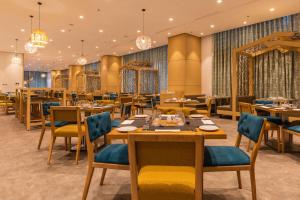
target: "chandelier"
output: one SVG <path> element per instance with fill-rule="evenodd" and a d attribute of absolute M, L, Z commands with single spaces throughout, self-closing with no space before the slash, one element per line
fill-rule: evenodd
<path fill-rule="evenodd" d="M 35 46 L 34 45 L 31 41 L 30 38 L 29 40 L 25 45 L 24 47 L 27 52 L 31 54 L 33 54 L 37 52 L 37 47 Z M 30 14 L 31 22 L 31 34 L 32 32 L 32 20 L 33 16 L 31 15 Z"/>
<path fill-rule="evenodd" d="M 12 58 L 11 63 L 15 65 L 20 65 L 22 62 L 21 58 L 18 56 L 17 51 L 17 44 L 18 40 L 16 37 L 15 41 L 16 39 L 16 45 L 15 54 Z"/>
<path fill-rule="evenodd" d="M 37 31 L 36 29 L 33 33 L 32 31 L 31 38 L 31 40 L 32 44 L 38 48 L 44 48 L 47 43 L 48 45 L 48 38 L 45 32 L 40 29 L 40 6 L 43 4 L 40 2 L 38 2 L 39 10 L 39 27 Z"/>
<path fill-rule="evenodd" d="M 143 15 L 143 29 L 142 36 L 138 36 L 136 40 L 136 45 L 139 49 L 144 50 L 150 49 L 151 47 L 151 38 L 148 36 L 144 34 L 144 16 L 146 9 L 142 9 Z"/>
<path fill-rule="evenodd" d="M 81 56 L 77 59 L 77 63 L 80 65 L 85 65 L 87 63 L 87 59 L 84 57 L 83 52 L 83 44 L 84 40 L 81 40 L 81 45 L 82 43 L 81 50 Z"/>

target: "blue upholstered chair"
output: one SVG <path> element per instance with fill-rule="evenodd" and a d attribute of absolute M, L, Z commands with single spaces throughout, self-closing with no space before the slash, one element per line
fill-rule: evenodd
<path fill-rule="evenodd" d="M 121 119 L 113 119 L 111 123 L 111 126 L 114 128 L 119 127 L 121 123 L 121 121 L 125 120 L 131 117 L 132 109 L 132 103 L 125 103 L 121 105 Z"/>
<path fill-rule="evenodd" d="M 90 184 L 93 174 L 95 168 L 103 168 L 100 185 L 103 185 L 104 180 L 107 169 L 129 170 L 128 151 L 128 144 L 112 144 L 106 145 L 106 140 L 105 135 L 111 131 L 111 122 L 110 113 L 104 111 L 103 113 L 87 117 L 85 121 L 85 125 L 87 132 L 86 138 L 87 138 L 88 163 L 88 173 L 86 179 L 83 195 L 82 199 L 85 200 L 87 196 Z M 105 146 L 99 151 L 95 153 L 95 149 L 94 148 L 98 138 L 102 137 L 104 135 Z"/>
<path fill-rule="evenodd" d="M 252 199 L 256 200 L 256 195 L 255 172 L 255 163 L 258 151 L 259 150 L 264 131 L 265 123 L 266 120 L 264 118 L 256 116 L 250 114 L 242 113 L 240 119 L 238 123 L 238 134 L 235 146 L 206 146 L 204 154 L 204 172 L 223 171 L 237 171 L 238 183 L 240 189 L 242 188 L 240 172 L 246 170 L 250 172 L 251 185 L 252 191 Z M 239 148 L 242 136 L 246 137 L 255 143 L 252 151 L 250 156 Z"/>
<path fill-rule="evenodd" d="M 50 128 L 51 126 L 51 124 L 49 120 L 50 112 L 50 108 L 53 106 L 60 106 L 60 103 L 58 102 L 46 102 L 42 104 L 42 128 L 41 132 L 37 149 L 40 149 L 41 145 L 45 132 L 46 128 Z M 54 127 L 60 127 L 68 124 L 68 122 L 62 121 L 56 121 L 54 125 L 56 126 Z"/>
<path fill-rule="evenodd" d="M 264 105 L 273 104 L 273 101 L 271 100 L 255 100 L 255 104 L 263 104 Z"/>
<path fill-rule="evenodd" d="M 282 138 L 285 138 L 285 135 L 288 134 L 289 136 L 289 143 L 291 144 L 293 140 L 293 135 L 300 136 L 300 124 L 298 120 L 297 124 L 291 125 L 289 125 L 283 128 L 282 133 Z M 282 141 L 282 153 L 286 152 L 285 151 L 285 141 Z"/>

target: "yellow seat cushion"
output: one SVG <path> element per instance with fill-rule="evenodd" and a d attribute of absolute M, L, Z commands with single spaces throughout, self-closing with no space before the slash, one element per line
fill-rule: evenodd
<path fill-rule="evenodd" d="M 70 136 L 77 137 L 78 135 L 78 125 L 76 124 L 71 124 L 67 125 L 60 127 L 56 129 L 55 130 L 55 135 L 58 136 L 67 136 L 72 137 Z M 84 133 L 85 131 L 85 126 L 83 125 L 81 125 L 82 132 Z"/>
<path fill-rule="evenodd" d="M 141 168 L 138 177 L 139 198 L 142 200 L 182 200 L 182 199 L 186 200 L 190 200 L 194 199 L 195 181 L 195 168 L 188 166 L 166 166 L 152 165 L 148 165 Z"/>

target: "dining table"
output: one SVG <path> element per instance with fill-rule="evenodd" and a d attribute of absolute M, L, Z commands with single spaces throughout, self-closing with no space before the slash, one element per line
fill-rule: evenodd
<path fill-rule="evenodd" d="M 170 99 L 165 99 L 164 103 L 169 104 L 176 104 L 180 106 L 178 107 L 183 107 L 188 104 L 190 105 L 194 104 L 196 105 L 200 104 L 199 101 L 190 99 L 183 99 L 174 98 Z"/>
<path fill-rule="evenodd" d="M 290 117 L 300 117 L 300 108 L 294 108 L 291 106 L 287 106 L 279 105 L 281 106 L 270 104 L 265 105 L 259 104 L 255 104 L 251 106 L 256 110 L 260 110 L 265 111 L 270 113 L 270 116 L 277 116 L 281 117 L 284 121 L 288 119 Z"/>
<path fill-rule="evenodd" d="M 128 139 L 128 135 L 133 132 L 136 133 L 149 133 L 170 132 L 191 133 L 195 133 L 201 135 L 203 135 L 205 139 L 226 139 L 227 135 L 224 130 L 219 127 L 210 119 L 206 117 L 202 118 L 185 117 L 184 123 L 179 126 L 161 126 L 153 125 L 154 120 L 149 116 L 142 118 L 133 116 L 129 119 L 122 122 L 120 127 L 132 126 L 137 128 L 133 131 L 123 132 L 119 131 L 118 128 L 114 128 L 111 132 L 106 135 L 106 139 L 108 143 L 112 143 L 112 141 L 120 139 L 124 140 Z M 204 130 L 203 131 L 200 127 L 207 124 L 208 127 L 210 125 L 217 126 L 217 130 L 212 131 Z"/>

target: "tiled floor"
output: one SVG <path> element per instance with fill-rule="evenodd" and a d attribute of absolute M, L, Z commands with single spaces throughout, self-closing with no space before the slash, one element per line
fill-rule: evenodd
<path fill-rule="evenodd" d="M 50 131 L 46 132 L 41 151 L 36 149 L 40 131 L 39 129 L 30 131 L 26 131 L 24 125 L 19 122 L 13 115 L 7 116 L 1 113 L 0 116 L 0 138 L 0 200 L 17 200 L 21 199 L 32 200 L 61 200 L 76 200 L 81 199 L 84 183 L 87 171 L 87 163 L 86 154 L 82 151 L 80 165 L 75 165 L 75 152 L 70 153 L 64 150 L 64 143 L 63 139 L 58 139 L 54 149 L 52 164 L 50 167 L 46 164 Z M 258 199 L 265 200 L 296 200 L 300 199 L 300 153 L 286 154 L 279 154 L 268 147 L 262 146 L 257 159 L 256 172 L 257 191 Z M 204 187 L 204 199 L 209 200 L 236 200 L 251 199 L 250 180 L 248 172 L 242 172 L 242 177 L 243 189 L 239 190 L 237 187 L 236 173 L 232 172 L 219 173 L 213 173 L 205 174 Z M 128 171 L 120 171 L 108 170 L 104 186 L 100 187 L 99 185 L 101 170 L 95 170 L 89 193 L 88 199 L 101 200 L 130 200 L 130 180 Z M 207 144 L 212 145 L 230 145 L 234 144 L 236 133 L 236 123 L 230 120 L 215 118 L 216 123 L 225 130 L 228 135 L 228 140 L 216 140 L 208 141 Z M 295 142 L 299 144 L 300 140 L 296 137 Z"/>

